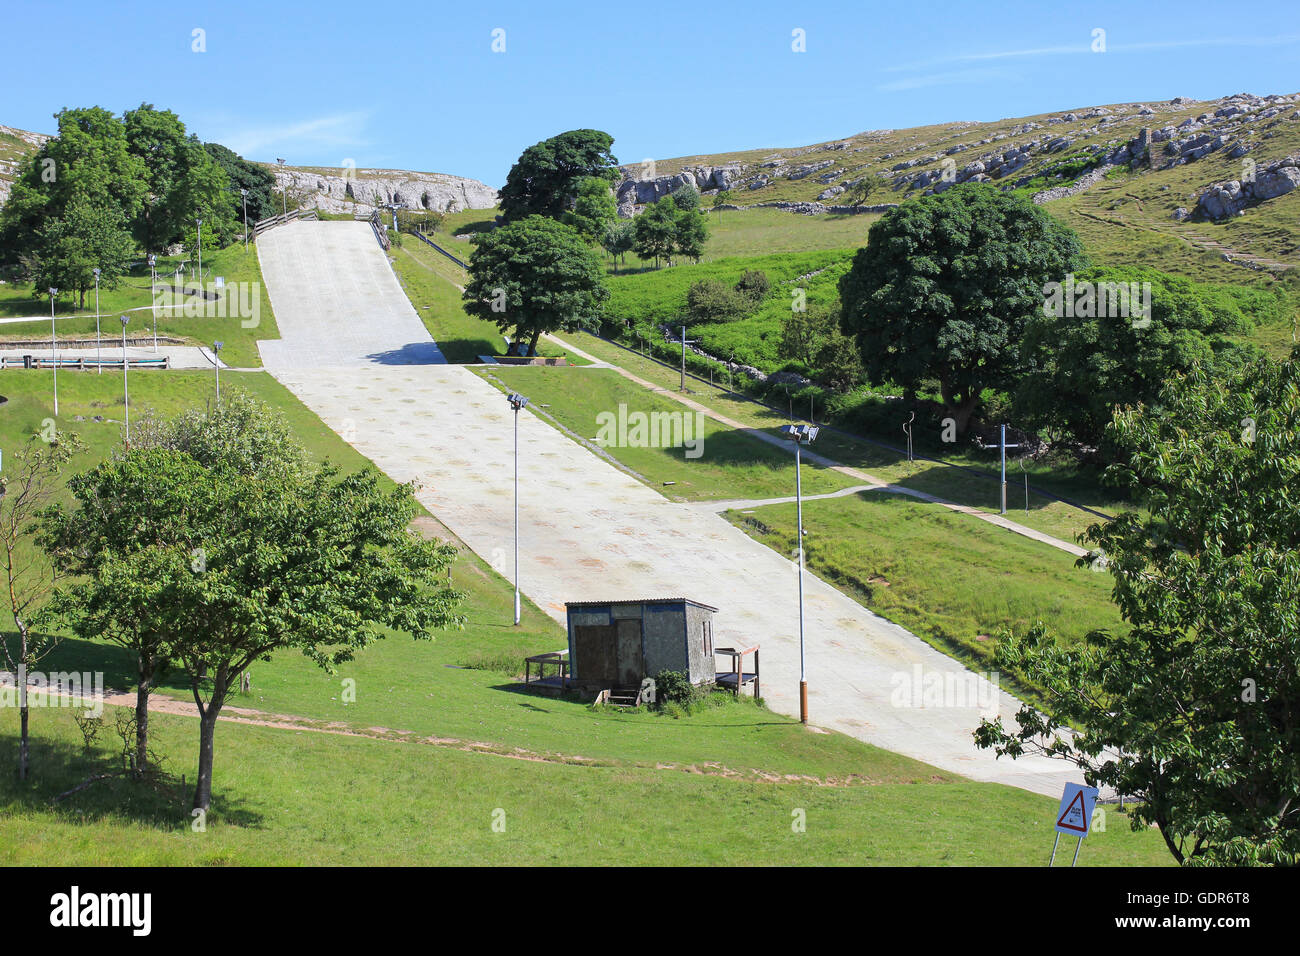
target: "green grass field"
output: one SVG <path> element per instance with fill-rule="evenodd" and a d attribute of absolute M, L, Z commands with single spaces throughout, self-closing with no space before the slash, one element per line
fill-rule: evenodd
<path fill-rule="evenodd" d="M 260 339 L 276 339 L 279 333 L 262 278 L 255 247 L 236 244 L 221 250 L 204 251 L 204 271 L 210 287 L 213 275 L 224 277 L 228 292 L 236 294 L 236 283 L 248 283 L 243 294 L 248 303 L 255 303 L 256 315 L 242 317 L 231 299 L 229 305 L 212 309 L 217 314 L 185 314 L 186 308 L 157 309 L 157 334 L 179 337 L 189 344 L 211 345 L 214 340 L 224 341 L 223 361 L 234 367 L 259 367 L 262 363 L 255 343 Z M 100 291 L 101 326 L 106 348 L 121 337 L 120 314 L 125 313 L 129 318 L 128 335 L 141 336 L 153 333 L 154 314 L 148 265 L 138 264 L 128 276 L 122 278 L 116 289 Z M 49 339 L 49 297 L 33 298 L 30 283 L 0 285 L 0 317 L 45 316 L 32 322 L 0 324 L 0 342 L 22 338 Z M 70 294 L 56 299 L 58 337 L 94 337 L 96 329 L 94 290 L 86 296 L 86 308 L 79 308 Z M 156 269 L 159 282 L 171 282 L 178 259 L 160 257 Z M 194 290 L 197 282 L 187 279 L 185 289 Z M 192 299 L 191 309 L 199 303 Z"/>

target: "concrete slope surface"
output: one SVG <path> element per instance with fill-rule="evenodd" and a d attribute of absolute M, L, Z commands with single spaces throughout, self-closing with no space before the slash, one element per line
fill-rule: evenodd
<path fill-rule="evenodd" d="M 256 245 L 263 275 L 282 338 L 258 343 L 266 368 L 311 368 L 359 363 L 391 365 L 446 363 L 443 356 L 407 298 L 374 235 L 369 222 L 299 221 L 274 228 L 259 237 Z"/>
<path fill-rule="evenodd" d="M 763 695 L 776 712 L 797 715 L 799 666 L 796 565 L 703 508 L 672 502 L 593 454 L 526 410 L 519 420 L 520 458 L 521 583 L 524 593 L 561 623 L 566 601 L 683 596 L 716 606 L 715 645 L 761 645 Z M 466 368 L 443 364 L 377 368 L 360 354 L 330 368 L 279 365 L 263 342 L 268 369 L 328 424 L 397 481 L 415 481 L 421 502 L 472 549 L 508 577 L 513 562 L 513 415 L 503 395 Z M 970 735 L 982 716 L 996 712 L 1009 721 L 1019 702 L 913 635 L 875 615 L 808 572 L 805 578 L 807 668 L 811 722 L 975 779 L 1003 783 L 1058 796 L 1064 781 L 1081 777 L 1060 761 L 1042 759 L 1000 760 L 974 748 Z M 389 269 L 380 249 L 323 242 L 311 233 L 339 226 L 324 222 L 309 230 L 283 230 L 273 257 L 263 253 L 263 268 L 283 335 L 281 354 L 306 354 L 315 342 L 340 338 L 349 313 L 364 310 L 364 301 L 326 310 L 310 296 L 311 287 L 347 286 L 367 298 L 366 283 L 377 265 Z M 280 262 L 295 262 L 297 295 L 282 295 Z"/>

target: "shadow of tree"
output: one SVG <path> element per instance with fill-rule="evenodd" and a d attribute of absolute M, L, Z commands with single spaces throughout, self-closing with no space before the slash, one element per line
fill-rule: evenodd
<path fill-rule="evenodd" d="M 0 807 L 57 815 L 78 823 L 115 820 L 128 821 L 165 831 L 181 831 L 191 826 L 192 779 L 182 788 L 181 779 L 163 769 L 157 776 L 145 782 L 121 775 L 122 763 L 113 748 L 120 742 L 108 731 L 109 740 L 95 742 L 90 751 L 64 740 L 52 740 L 39 735 L 31 737 L 29 777 L 25 782 L 17 780 L 19 738 L 16 732 L 0 732 Z M 263 828 L 264 817 L 243 799 L 215 793 L 206 820 L 247 828 Z M 61 799 L 55 798 L 95 777 L 113 774 Z"/>

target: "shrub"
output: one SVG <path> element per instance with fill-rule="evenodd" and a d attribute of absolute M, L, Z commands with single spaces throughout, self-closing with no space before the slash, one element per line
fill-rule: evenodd
<path fill-rule="evenodd" d="M 662 711 L 673 705 L 679 708 L 688 708 L 700 695 L 700 690 L 692 684 L 687 674 L 676 671 L 661 671 L 654 676 L 655 688 L 655 707 Z"/>
<path fill-rule="evenodd" d="M 720 280 L 705 279 L 692 285 L 687 294 L 687 306 L 691 319 L 696 322 L 722 322 L 734 320 L 742 315 L 745 304 L 743 297 Z"/>
<path fill-rule="evenodd" d="M 751 303 L 755 305 L 765 299 L 770 289 L 770 283 L 766 273 L 760 270 L 746 270 L 736 284 L 736 291 Z"/>

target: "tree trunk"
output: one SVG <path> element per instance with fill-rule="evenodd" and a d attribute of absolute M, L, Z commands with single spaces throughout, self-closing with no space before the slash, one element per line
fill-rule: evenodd
<path fill-rule="evenodd" d="M 532 337 L 529 348 L 528 355 L 535 356 L 542 329 L 538 327 L 533 330 Z"/>
<path fill-rule="evenodd" d="M 139 679 L 135 714 L 136 718 L 136 746 L 135 767 L 136 773 L 142 773 L 148 768 L 148 752 L 147 747 L 149 718 L 148 703 L 153 681 L 155 666 L 151 655 L 141 654 L 138 665 Z"/>
<path fill-rule="evenodd" d="M 20 781 L 27 780 L 29 760 L 29 707 L 25 705 L 20 708 L 20 743 L 18 776 Z"/>
<path fill-rule="evenodd" d="M 214 679 L 212 694 L 205 708 L 200 702 L 197 680 L 194 685 L 194 695 L 200 710 L 200 744 L 198 773 L 193 804 L 194 809 L 208 810 L 211 801 L 215 727 L 228 690 L 228 675 L 225 664 L 218 669 Z"/>
<path fill-rule="evenodd" d="M 214 704 L 210 702 L 207 710 L 200 720 L 200 743 L 198 773 L 193 801 L 193 809 L 208 810 L 211 799 L 215 726 L 218 712 Z"/>

